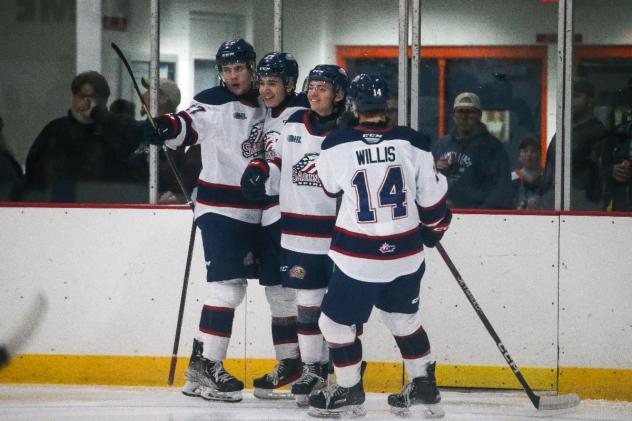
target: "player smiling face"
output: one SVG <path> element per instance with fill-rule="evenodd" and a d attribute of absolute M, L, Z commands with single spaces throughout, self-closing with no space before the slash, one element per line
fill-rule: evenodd
<path fill-rule="evenodd" d="M 253 73 L 247 64 L 243 62 L 237 62 L 229 64 L 223 64 L 221 67 L 221 77 L 229 91 L 235 95 L 239 96 L 244 94 L 251 90 Z"/>
<path fill-rule="evenodd" d="M 339 95 L 335 94 L 331 83 L 323 81 L 310 81 L 307 90 L 307 95 L 310 105 L 311 110 L 322 116 L 328 116 L 333 112 L 334 106 L 334 101 L 337 100 Z"/>
<path fill-rule="evenodd" d="M 281 77 L 277 76 L 261 76 L 259 79 L 259 93 L 266 106 L 272 108 L 279 106 L 286 98 L 289 93 L 291 92 L 292 86 L 289 85 L 286 87 Z"/>

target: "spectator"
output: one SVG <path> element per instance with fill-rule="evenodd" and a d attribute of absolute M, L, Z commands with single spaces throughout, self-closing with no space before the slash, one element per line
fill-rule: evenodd
<path fill-rule="evenodd" d="M 454 129 L 446 136 L 440 139 L 432 149 L 437 169 L 447 177 L 449 187 L 448 192 L 450 206 L 456 208 L 501 209 L 509 209 L 512 203 L 511 178 L 508 157 L 500 141 L 489 133 L 486 127 L 481 121 L 482 112 L 479 98 L 475 93 L 463 92 L 456 97 L 453 108 Z"/>
<path fill-rule="evenodd" d="M 541 147 L 538 141 L 532 137 L 525 137 L 521 141 L 518 147 L 518 160 L 523 166 L 512 173 L 512 183 L 514 195 L 514 204 L 515 208 L 521 210 L 532 209 L 542 209 L 542 192 L 541 188 L 542 180 L 542 170 L 540 166 Z"/>
<path fill-rule="evenodd" d="M 9 201 L 18 201 L 22 192 L 24 181 L 22 168 L 21 167 L 7 147 L 5 138 L 2 132 L 4 124 L 1 115 L 0 118 L 0 202 Z"/>
<path fill-rule="evenodd" d="M 571 138 L 571 181 L 570 204 L 572 210 L 599 210 L 603 208 L 601 185 L 599 174 L 599 155 L 608 139 L 609 133 L 604 124 L 593 115 L 593 105 L 595 94 L 594 84 L 585 79 L 576 79 L 573 83 L 572 108 L 573 124 Z M 552 204 L 553 182 L 555 170 L 555 159 L 556 137 L 555 135 L 548 146 L 544 179 L 544 188 L 549 206 Z"/>
<path fill-rule="evenodd" d="M 129 168 L 131 180 L 141 185 L 137 195 L 130 199 L 136 202 L 146 202 L 149 196 L 149 142 L 143 141 L 139 147 L 133 152 L 129 159 Z M 185 153 L 185 149 L 169 150 L 168 152 L 181 175 L 189 196 L 197 183 L 197 177 L 201 168 L 201 163 L 199 151 L 194 151 L 200 146 L 190 146 Z M 159 196 L 158 203 L 163 204 L 183 203 L 185 199 L 166 157 L 161 152 L 158 167 L 158 179 Z M 175 113 L 181 100 L 181 94 L 178 85 L 173 81 L 162 77 L 159 81 L 158 98 L 158 109 L 156 115 L 161 115 L 169 113 Z M 150 98 L 149 81 L 143 77 L 140 82 L 146 90 L 143 95 L 143 103 L 149 108 Z M 146 116 L 144 106 L 141 110 L 141 115 Z"/>
<path fill-rule="evenodd" d="M 603 171 L 604 175 L 605 199 L 606 209 L 610 211 L 632 211 L 632 191 L 631 187 L 632 173 L 630 166 L 630 161 L 632 161 L 632 120 L 618 126 L 615 130 L 615 135 L 610 138 L 606 145 L 602 158 Z"/>
<path fill-rule="evenodd" d="M 108 112 L 106 105 L 110 92 L 109 85 L 102 75 L 94 71 L 82 72 L 74 78 L 71 84 L 72 100 L 68 115 L 51 121 L 36 138 L 28 153 L 26 163 L 26 196 L 28 200 L 62 202 L 90 201 L 95 202 L 112 202 L 121 199 L 116 195 L 120 189 L 116 188 L 107 189 L 109 183 L 120 183 L 124 178 L 125 173 L 123 160 L 138 146 L 140 140 L 134 119 Z"/>
<path fill-rule="evenodd" d="M 131 118 L 135 118 L 136 114 L 136 110 L 135 105 L 133 102 L 123 99 L 117 99 L 110 104 L 109 111 L 115 114 L 119 114 L 127 116 Z"/>

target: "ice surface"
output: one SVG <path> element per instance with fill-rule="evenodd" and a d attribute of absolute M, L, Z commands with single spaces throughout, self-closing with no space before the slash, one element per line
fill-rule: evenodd
<path fill-rule="evenodd" d="M 276 421 L 315 420 L 291 401 L 264 401 L 254 398 L 250 391 L 244 392 L 244 400 L 239 403 L 219 403 L 183 396 L 177 388 L 112 387 L 39 385 L 0 385 L 0 420 L 5 421 L 59 420 L 174 421 L 272 420 Z M 497 421 L 515 421 L 522 420 L 627 421 L 632 420 L 632 402 L 622 402 L 585 400 L 576 408 L 557 411 L 536 411 L 522 392 L 473 391 L 469 392 L 442 390 L 443 405 L 446 415 L 443 420 L 469 421 L 474 420 Z M 367 416 L 360 420 L 402 420 L 389 413 L 385 394 L 369 393 L 366 402 Z M 412 419 L 422 419 L 422 409 L 414 410 Z"/>

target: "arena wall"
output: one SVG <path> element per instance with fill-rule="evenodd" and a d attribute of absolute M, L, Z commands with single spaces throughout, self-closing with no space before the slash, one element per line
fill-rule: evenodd
<path fill-rule="evenodd" d="M 0 207 L 0 227 L 4 244 L 0 251 L 0 340 L 7 337 L 41 290 L 51 305 L 42 325 L 21 354 L 0 375 L 0 382 L 150 385 L 165 385 L 177 319 L 191 219 L 190 210 L 181 208 Z M 630 311 L 632 261 L 626 257 L 632 220 L 624 217 L 545 214 L 538 215 L 457 213 L 443 243 L 476 299 L 533 388 L 578 393 L 584 397 L 632 400 L 632 323 Z M 520 388 L 491 338 L 437 252 L 429 249 L 421 297 L 424 325 L 430 336 L 433 354 L 438 362 L 438 380 L 442 387 Z M 269 312 L 262 287 L 252 279 L 245 301 L 236 313 L 228 367 L 251 385 L 252 379 L 271 368 L 274 357 L 269 325 Z M 392 391 L 401 387 L 403 368 L 394 342 L 375 311 L 363 335 L 365 357 L 370 363 L 367 373 L 367 390 Z M 203 254 L 198 234 L 191 272 L 181 340 L 176 384 L 181 384 L 206 291 Z"/>

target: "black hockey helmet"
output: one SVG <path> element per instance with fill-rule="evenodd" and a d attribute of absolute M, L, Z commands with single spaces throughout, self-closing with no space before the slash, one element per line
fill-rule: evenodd
<path fill-rule="evenodd" d="M 257 77 L 270 76 L 276 76 L 281 77 L 286 85 L 291 82 L 295 85 L 298 79 L 299 67 L 296 60 L 292 54 L 283 52 L 270 52 L 263 57 L 259 62 L 257 66 L 256 73 Z"/>
<path fill-rule="evenodd" d="M 389 97 L 389 89 L 385 78 L 379 74 L 367 74 L 363 73 L 356 76 L 350 83 L 348 97 L 354 105 L 357 112 L 381 111 L 386 110 L 386 104 Z"/>
<path fill-rule="evenodd" d="M 314 81 L 324 81 L 332 84 L 335 93 L 342 91 L 346 92 L 348 87 L 349 81 L 346 71 L 340 66 L 329 64 L 321 64 L 314 67 L 309 73 L 305 81 L 305 85 L 303 91 L 306 93 L 309 82 Z"/>
<path fill-rule="evenodd" d="M 252 45 L 243 39 L 239 38 L 222 43 L 216 54 L 216 61 L 218 68 L 223 65 L 238 62 L 243 62 L 248 63 L 256 61 L 256 54 Z"/>

